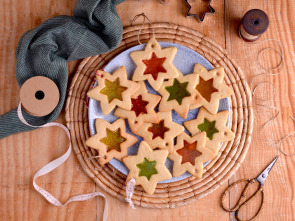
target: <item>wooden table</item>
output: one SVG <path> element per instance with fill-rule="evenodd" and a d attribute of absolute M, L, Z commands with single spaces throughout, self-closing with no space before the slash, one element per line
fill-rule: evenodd
<path fill-rule="evenodd" d="M 272 122 L 265 132 L 261 131 L 262 126 L 276 112 L 253 104 L 255 117 L 255 121 L 252 144 L 244 162 L 228 182 L 223 184 L 219 189 L 204 198 L 184 207 L 173 209 L 152 209 L 139 208 L 132 210 L 127 204 L 108 195 L 109 207 L 109 220 L 235 220 L 234 215 L 223 211 L 220 206 L 220 196 L 227 186 L 237 180 L 245 177 L 254 178 L 276 155 L 280 154 L 277 146 L 270 146 L 264 136 L 264 132 L 273 139 L 278 140 L 295 129 L 293 121 L 289 118 L 295 110 L 294 90 L 295 78 L 294 70 L 295 64 L 294 42 L 295 38 L 295 1 L 281 0 L 264 1 L 250 0 L 228 0 L 220 1 L 214 0 L 212 4 L 216 11 L 215 15 L 208 15 L 202 25 L 192 18 L 185 18 L 186 7 L 183 0 L 170 0 L 169 4 L 165 6 L 154 0 L 139 1 L 135 0 L 128 0 L 117 7 L 124 26 L 128 26 L 135 15 L 144 12 L 154 22 L 170 22 L 186 26 L 206 34 L 228 50 L 242 68 L 249 82 L 254 75 L 264 72 L 257 63 L 257 54 L 263 48 L 271 46 L 277 48 L 277 43 L 269 41 L 264 44 L 252 45 L 246 44 L 238 37 L 237 32 L 238 25 L 244 13 L 250 9 L 257 8 L 264 10 L 269 15 L 270 25 L 268 30 L 261 39 L 274 38 L 282 42 L 285 56 L 285 66 L 279 76 L 263 78 L 273 83 L 276 89 L 275 97 L 266 103 L 280 107 L 280 113 L 277 119 Z M 29 132 L 23 133 L 0 140 L 0 216 L 2 220 L 102 220 L 103 200 L 98 198 L 84 202 L 76 203 L 60 208 L 51 205 L 35 191 L 32 185 L 32 176 L 41 167 L 64 153 L 68 144 L 67 138 L 62 130 L 54 128 L 45 128 Z M 19 89 L 15 76 L 15 66 L 16 62 L 14 52 L 21 35 L 26 31 L 35 27 L 51 17 L 63 14 L 71 15 L 76 0 L 28 0 L 24 1 L 12 0 L 0 0 L 0 49 L 0 71 L 1 75 L 0 88 L 0 115 L 16 107 L 19 101 Z M 265 192 L 265 203 L 261 214 L 257 220 L 295 220 L 295 174 L 294 170 L 295 158 L 282 155 L 271 173 L 264 188 Z M 66 201 L 69 196 L 96 191 L 102 191 L 83 171 L 76 158 L 74 153 L 64 165 L 37 181 L 40 185 L 56 196 L 62 201 Z M 280 60 L 279 56 L 272 51 L 262 54 L 262 63 L 269 67 L 276 66 Z M 249 218 L 258 208 L 259 198 L 248 206 L 242 215 Z M 295 153 L 294 146 L 294 137 L 284 142 L 283 146 L 286 151 Z M 262 96 L 271 96 L 273 90 L 269 84 L 258 89 Z M 242 188 L 233 189 L 230 196 L 230 204 L 233 205 Z M 79 62 L 71 62 L 69 66 L 70 80 Z M 65 123 L 64 111 L 57 122 Z M 200 0 L 195 0 L 194 9 Z"/>

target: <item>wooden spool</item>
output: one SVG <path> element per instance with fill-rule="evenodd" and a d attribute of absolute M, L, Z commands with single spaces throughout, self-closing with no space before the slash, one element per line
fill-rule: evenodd
<path fill-rule="evenodd" d="M 22 105 L 23 109 L 28 113 L 34 116 L 39 116 L 37 117 L 45 116 L 51 113 L 55 109 L 58 104 L 60 96 L 58 87 L 52 80 L 46 77 L 42 76 L 34 76 L 36 77 L 29 78 L 22 86 L 20 90 L 20 98 Z"/>
<path fill-rule="evenodd" d="M 248 42 L 252 42 L 258 40 L 263 33 L 268 29 L 269 24 L 269 20 L 267 15 L 264 11 L 257 9 L 253 9 L 249 11 L 244 15 L 244 16 L 239 27 L 239 33 L 242 39 Z"/>
<path fill-rule="evenodd" d="M 231 98 L 231 121 L 230 126 L 236 135 L 235 139 L 222 145 L 218 155 L 205 167 L 202 180 L 192 177 L 179 181 L 167 184 L 158 184 L 154 194 L 150 195 L 146 194 L 140 186 L 136 186 L 132 200 L 136 206 L 152 208 L 173 208 L 185 205 L 205 196 L 217 189 L 233 175 L 243 161 L 250 145 L 253 125 L 253 114 L 251 97 L 251 93 L 242 71 L 239 66 L 235 63 L 225 49 L 209 38 L 198 32 L 185 27 L 169 23 L 155 23 L 151 25 L 147 24 L 142 27 L 142 33 L 139 38 L 143 42 L 147 42 L 153 34 L 152 27 L 155 31 L 155 35 L 158 41 L 171 42 L 185 46 L 197 52 L 207 59 L 216 68 L 222 66 L 225 68 L 225 82 L 235 91 Z M 137 25 L 124 28 L 122 41 L 116 50 L 108 53 L 87 58 L 82 61 L 71 83 L 66 104 L 66 122 L 71 134 L 71 139 L 74 150 L 80 163 L 84 170 L 100 187 L 111 195 L 125 201 L 126 195 L 126 186 L 125 184 L 126 176 L 118 171 L 109 164 L 100 167 L 97 159 L 88 159 L 97 155 L 97 151 L 86 146 L 85 141 L 90 135 L 88 119 L 88 110 L 85 104 L 86 94 L 93 84 L 96 69 L 101 69 L 118 54 L 129 48 L 138 44 L 137 35 L 141 25 Z"/>

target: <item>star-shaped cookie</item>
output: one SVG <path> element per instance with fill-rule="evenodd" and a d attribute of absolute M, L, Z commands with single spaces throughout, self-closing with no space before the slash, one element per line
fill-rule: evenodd
<path fill-rule="evenodd" d="M 101 109 L 104 115 L 108 115 L 116 106 L 129 110 L 131 109 L 131 100 L 130 96 L 134 93 L 140 88 L 140 84 L 134 82 L 127 79 L 127 75 L 125 67 L 121 66 L 112 74 L 102 71 L 97 71 L 97 75 L 96 77 L 98 85 L 92 89 L 87 93 L 88 97 L 100 101 Z"/>
<path fill-rule="evenodd" d="M 161 99 L 161 96 L 149 93 L 148 93 L 144 82 L 143 81 L 138 83 L 141 85 L 140 89 L 135 92 L 131 97 L 131 104 L 132 102 L 131 110 L 127 110 L 122 108 L 117 108 L 114 114 L 115 116 L 127 119 L 132 132 L 136 132 L 142 125 L 145 122 L 156 123 L 158 122 L 158 118 L 156 113 L 154 109 L 157 105 Z"/>
<path fill-rule="evenodd" d="M 218 153 L 220 146 L 221 143 L 224 142 L 234 139 L 235 135 L 226 125 L 228 118 L 228 111 L 223 111 L 219 112 L 216 114 L 212 114 L 208 112 L 205 108 L 201 108 L 196 118 L 196 119 L 184 122 L 184 125 L 192 135 L 195 135 L 201 132 L 205 132 L 206 134 L 206 147 L 210 149 L 215 155 Z"/>
<path fill-rule="evenodd" d="M 189 111 L 190 104 L 194 101 L 195 97 L 198 92 L 195 89 L 198 82 L 197 79 L 197 75 L 195 74 L 191 74 L 185 75 L 179 74 L 181 75 L 177 78 L 173 79 L 169 79 L 168 81 L 164 82 L 158 91 L 158 93 L 162 95 L 162 99 L 159 106 L 159 111 L 169 111 L 173 109 L 184 119 L 187 118 L 187 115 Z"/>
<path fill-rule="evenodd" d="M 99 154 L 100 158 L 98 158 L 100 164 L 102 165 L 108 162 L 112 159 L 115 158 L 119 160 L 128 155 L 127 149 L 138 141 L 137 138 L 127 133 L 126 132 L 126 128 L 124 119 L 119 119 L 115 121 L 115 122 L 111 124 L 104 120 L 98 118 L 95 122 L 96 131 L 97 133 L 88 139 L 86 141 L 86 145 L 92 148 L 97 149 Z"/>
<path fill-rule="evenodd" d="M 230 96 L 233 94 L 233 90 L 228 86 L 224 82 L 224 68 L 220 67 L 209 71 L 200 64 L 196 64 L 194 68 L 194 72 L 193 73 L 197 74 L 198 78 L 198 84 L 196 87 L 198 94 L 196 95 L 195 100 L 191 105 L 190 109 L 195 109 L 203 105 L 207 110 L 213 114 L 217 113 L 219 106 L 219 100 Z"/>
<path fill-rule="evenodd" d="M 168 79 L 178 77 L 179 73 L 177 69 L 172 62 L 174 58 L 177 51 L 177 47 L 168 47 L 162 49 L 160 45 L 155 38 L 151 38 L 147 44 L 144 51 L 135 51 L 130 53 L 130 55 L 137 67 L 134 72 L 132 80 L 139 81 L 148 80 L 149 84 L 157 91 L 163 83 L 164 79 Z"/>
<path fill-rule="evenodd" d="M 168 150 L 153 150 L 146 142 L 142 141 L 139 146 L 137 155 L 133 156 L 128 156 L 123 159 L 124 164 L 130 169 L 126 182 L 133 178 L 135 179 L 137 185 L 141 185 L 145 191 L 145 192 L 149 194 L 153 194 L 155 190 L 156 186 L 158 182 L 172 178 L 171 174 L 164 164 L 167 158 L 168 154 Z"/>
<path fill-rule="evenodd" d="M 158 148 L 162 149 L 166 149 L 170 152 L 172 152 L 174 143 L 174 138 L 180 134 L 184 131 L 184 127 L 172 121 L 172 116 L 171 111 L 169 112 L 158 112 L 157 114 L 159 121 L 158 123 L 145 123 L 141 126 L 139 130 L 135 132 L 135 134 L 141 136 L 143 139 L 145 141 L 150 145 L 152 149 Z"/>
<path fill-rule="evenodd" d="M 168 157 L 174 161 L 173 168 L 173 177 L 177 177 L 188 171 L 190 173 L 197 178 L 201 178 L 203 173 L 203 164 L 208 161 L 214 159 L 214 153 L 205 146 L 206 134 L 207 133 L 203 132 L 191 137 L 185 133 L 183 133 L 177 137 L 177 143 L 173 149 L 173 153 L 170 153 Z"/>

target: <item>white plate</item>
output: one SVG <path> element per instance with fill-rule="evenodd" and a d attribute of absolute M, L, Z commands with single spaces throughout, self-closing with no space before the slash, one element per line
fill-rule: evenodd
<path fill-rule="evenodd" d="M 195 64 L 199 63 L 209 70 L 214 68 L 210 62 L 196 52 L 186 47 L 177 44 L 165 42 L 159 42 L 162 47 L 177 47 L 177 52 L 175 57 L 173 63 L 176 67 L 184 75 L 192 73 Z M 133 62 L 130 56 L 130 52 L 135 51 L 144 50 L 145 45 L 138 45 L 124 51 L 118 55 L 104 67 L 104 71 L 111 73 L 121 66 L 125 66 L 127 73 L 129 79 L 131 79 L 136 66 Z M 118 119 L 118 118 L 113 115 L 114 111 L 107 115 L 103 115 L 101 110 L 99 101 L 94 100 L 90 98 L 89 105 L 89 113 L 88 111 L 90 130 L 92 135 L 96 133 L 95 124 L 95 119 L 100 118 L 106 120 L 111 123 Z M 194 110 L 190 110 L 187 119 L 182 119 L 173 109 L 172 114 L 173 121 L 183 125 L 182 123 L 185 121 L 195 119 L 199 110 L 198 108 Z M 127 133 L 134 135 L 138 138 L 138 142 L 134 145 L 128 149 L 128 155 L 136 155 L 137 153 L 139 144 L 142 140 L 142 138 L 138 136 L 133 134 L 130 129 L 127 120 L 125 120 L 126 124 L 126 129 Z M 120 161 L 116 159 L 112 159 L 109 163 L 126 176 L 129 172 L 128 168 Z M 168 183 L 177 181 L 182 180 L 191 176 L 187 171 L 186 173 L 178 177 L 174 177 L 168 180 L 163 181 L 158 183 Z M 220 100 L 219 111 L 227 110 L 230 111 L 229 104 L 229 97 L 224 99 Z M 169 159 L 168 158 L 165 164 L 172 174 L 173 162 Z M 147 89 L 149 93 L 158 94 L 155 90 L 152 89 L 150 85 L 146 82 Z M 205 162 L 204 167 L 209 163 L 210 162 Z M 185 129 L 186 133 L 190 133 Z M 228 125 L 229 119 L 227 123 Z"/>

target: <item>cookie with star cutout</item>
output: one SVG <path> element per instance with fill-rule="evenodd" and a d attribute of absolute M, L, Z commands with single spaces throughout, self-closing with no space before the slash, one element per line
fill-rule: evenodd
<path fill-rule="evenodd" d="M 178 114 L 178 115 L 184 119 L 186 119 L 188 114 L 190 105 L 194 100 L 197 93 L 195 89 L 198 82 L 197 75 L 195 74 L 182 75 L 181 72 L 179 77 L 178 77 L 164 82 L 158 91 L 158 92 L 162 97 L 159 107 L 159 111 L 165 112 L 166 111 L 171 111 L 173 108 Z"/>
<path fill-rule="evenodd" d="M 172 178 L 172 176 L 168 169 L 166 168 L 165 164 L 168 154 L 168 150 L 153 150 L 146 142 L 142 141 L 139 146 L 137 155 L 124 157 L 123 160 L 124 163 L 129 170 L 129 173 L 126 180 L 126 184 L 130 179 L 134 178 L 136 182 L 136 185 L 141 185 L 146 193 L 150 194 L 150 195 L 154 193 L 156 186 L 158 182 Z"/>
<path fill-rule="evenodd" d="M 115 158 L 119 160 L 128 155 L 127 149 L 133 145 L 138 141 L 137 138 L 127 133 L 126 132 L 126 128 L 124 119 L 119 119 L 115 121 L 115 122 L 111 124 L 104 120 L 98 118 L 95 122 L 96 134 L 86 140 L 86 145 L 90 147 L 98 150 L 98 155 L 102 157 L 98 158 L 100 164 L 103 165 L 108 162 L 112 159 Z"/>
<path fill-rule="evenodd" d="M 139 90 L 136 91 L 131 97 L 131 104 L 132 102 L 131 110 L 127 110 L 122 108 L 117 108 L 114 114 L 115 116 L 127 119 L 132 132 L 136 132 L 142 125 L 145 122 L 153 123 L 157 123 L 158 121 L 158 117 L 154 109 L 157 105 L 161 99 L 161 96 L 149 93 L 148 93 L 144 82 L 142 81 L 143 82 L 138 82 L 141 86 Z"/>
<path fill-rule="evenodd" d="M 229 112 L 227 111 L 223 111 L 219 112 L 216 114 L 212 114 L 205 109 L 206 108 L 201 108 L 196 118 L 196 119 L 184 122 L 184 125 L 187 129 L 192 135 L 195 135 L 201 132 L 205 132 L 206 134 L 206 147 L 210 149 L 215 155 L 218 153 L 220 146 L 221 143 L 232 140 L 234 139 L 235 135 L 226 125 L 228 118 Z"/>
<path fill-rule="evenodd" d="M 202 106 L 206 108 L 210 113 L 215 114 L 218 112 L 219 105 L 219 101 L 224 98 L 231 96 L 233 94 L 233 90 L 228 86 L 224 82 L 224 68 L 220 67 L 209 71 L 200 64 L 196 64 L 193 73 L 198 75 L 198 83 L 196 89 L 198 93 L 195 97 L 195 100 L 190 107 L 190 109 L 194 109 L 198 108 Z"/>
<path fill-rule="evenodd" d="M 203 174 L 203 164 L 208 161 L 212 160 L 215 156 L 213 152 L 205 146 L 206 138 L 206 134 L 207 133 L 203 132 L 191 137 L 185 133 L 183 133 L 177 137 L 177 142 L 173 149 L 173 152 L 169 154 L 168 158 L 174 161 L 173 168 L 173 177 L 177 177 L 183 174 L 188 171 L 189 173 L 198 178 L 201 178 Z"/>
<path fill-rule="evenodd" d="M 152 87 L 156 90 L 160 88 L 164 80 L 164 79 L 168 79 L 178 77 L 179 73 L 177 69 L 172 62 L 174 58 L 177 51 L 177 47 L 172 47 L 162 48 L 155 38 L 151 38 L 147 44 L 144 51 L 135 51 L 130 53 L 130 55 L 137 67 L 136 68 L 133 75 L 132 80 L 136 81 L 140 81 L 147 80 Z"/>
<path fill-rule="evenodd" d="M 162 149 L 166 149 L 170 152 L 172 152 L 174 144 L 174 138 L 180 134 L 184 132 L 184 127 L 181 125 L 172 121 L 172 115 L 171 111 L 169 112 L 158 112 L 157 114 L 158 118 L 158 122 L 156 123 L 143 123 L 143 124 L 135 134 L 142 137 L 144 141 L 148 143 L 151 147 L 153 149 L 158 148 Z"/>
<path fill-rule="evenodd" d="M 128 80 L 126 70 L 124 66 L 119 67 L 113 74 L 108 73 L 104 71 L 98 70 L 96 78 L 97 82 L 97 86 L 90 90 L 87 94 L 87 96 L 93 99 L 100 101 L 100 106 L 102 111 L 104 115 L 108 115 L 116 106 L 129 110 L 131 109 L 131 95 L 137 91 L 141 85 L 133 81 Z"/>

